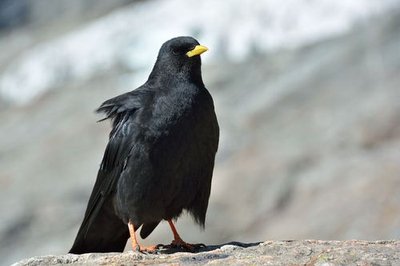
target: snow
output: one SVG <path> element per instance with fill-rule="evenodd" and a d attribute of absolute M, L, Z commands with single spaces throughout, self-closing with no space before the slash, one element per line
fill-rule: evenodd
<path fill-rule="evenodd" d="M 29 49 L 10 63 L 0 75 L 0 97 L 12 103 L 21 105 L 29 102 L 48 90 L 59 87 L 69 82 L 87 80 L 118 65 L 126 67 L 137 74 L 133 79 L 123 79 L 133 87 L 144 82 L 153 64 L 160 45 L 165 41 L 173 37 L 183 35 L 192 35 L 211 49 L 202 60 L 207 64 L 223 59 L 238 62 L 245 60 L 252 53 L 261 53 L 280 48 L 293 48 L 348 31 L 352 26 L 400 5 L 400 0 L 354 0 L 350 1 L 324 0 L 288 0 L 284 1 L 270 0 L 237 0 L 225 1 L 205 0 L 201 1 L 191 0 L 153 0 L 137 3 L 114 12 L 61 37 L 40 44 Z"/>

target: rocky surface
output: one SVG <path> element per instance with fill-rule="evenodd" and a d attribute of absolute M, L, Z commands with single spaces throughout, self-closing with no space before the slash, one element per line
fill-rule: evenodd
<path fill-rule="evenodd" d="M 223 245 L 209 246 L 196 253 L 178 252 L 170 254 L 144 254 L 130 251 L 123 253 L 95 253 L 80 255 L 75 255 L 43 256 L 26 259 L 14 264 L 14 266 L 65 265 L 175 265 L 300 265 L 311 266 L 322 265 L 326 266 L 337 265 L 400 265 L 400 241 L 359 241 L 355 240 L 347 241 L 322 241 L 314 240 L 292 241 L 268 241 L 260 243 L 246 244 L 236 242 L 228 243 Z"/>

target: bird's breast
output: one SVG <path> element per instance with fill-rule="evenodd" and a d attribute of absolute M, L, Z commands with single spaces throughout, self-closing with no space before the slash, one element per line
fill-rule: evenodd
<path fill-rule="evenodd" d="M 158 130 L 163 129 L 169 130 L 174 127 L 178 127 L 183 126 L 186 124 L 194 123 L 196 119 L 197 106 L 198 100 L 198 94 L 194 91 L 178 91 L 175 90 L 160 96 L 154 106 L 154 109 L 152 115 L 153 124 Z"/>

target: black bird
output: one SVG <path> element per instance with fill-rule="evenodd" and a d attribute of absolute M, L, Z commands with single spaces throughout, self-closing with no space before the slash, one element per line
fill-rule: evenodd
<path fill-rule="evenodd" d="M 178 37 L 165 42 L 160 49 L 157 60 L 147 81 L 137 89 L 105 101 L 96 111 L 107 114 L 103 120 L 112 119 L 112 128 L 109 139 L 93 190 L 88 203 L 84 218 L 70 253 L 79 254 L 93 252 L 122 252 L 130 236 L 133 249 L 139 251 L 153 251 L 156 247 L 144 248 L 138 244 L 135 233 L 141 227 L 140 236 L 145 239 L 163 219 L 168 221 L 174 236 L 171 246 L 192 250 L 196 246 L 184 242 L 177 232 L 172 220 L 177 219 L 185 209 L 200 226 L 204 226 L 210 192 L 215 156 L 218 147 L 219 129 L 212 98 L 202 81 L 200 54 L 208 50 L 192 37 Z"/>

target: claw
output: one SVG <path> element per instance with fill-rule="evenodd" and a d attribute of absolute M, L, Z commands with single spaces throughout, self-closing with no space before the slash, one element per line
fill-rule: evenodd
<path fill-rule="evenodd" d="M 142 253 L 154 254 L 155 253 L 158 251 L 159 247 L 158 246 L 160 245 L 152 246 L 139 246 L 138 244 L 139 249 L 138 251 Z"/>
<path fill-rule="evenodd" d="M 199 249 L 203 247 L 207 247 L 203 244 L 189 244 L 182 240 L 177 231 L 172 221 L 173 220 L 168 220 L 168 222 L 170 226 L 173 233 L 174 239 L 171 243 L 171 244 L 163 247 L 168 248 L 179 248 L 190 252 L 194 252 Z"/>
<path fill-rule="evenodd" d="M 194 251 L 194 249 L 195 249 L 193 245 L 185 242 L 181 239 L 176 239 L 178 240 L 173 240 L 171 244 L 171 246 L 172 246 L 183 249 L 190 251 Z"/>
<path fill-rule="evenodd" d="M 128 227 L 130 234 L 132 246 L 132 250 L 135 252 L 146 253 L 156 253 L 158 249 L 158 245 L 156 246 L 140 246 L 136 238 L 135 228 L 132 222 L 130 221 L 129 220 Z"/>
<path fill-rule="evenodd" d="M 195 248 L 196 249 L 206 248 L 207 246 L 206 245 L 202 243 L 197 243 L 199 244 L 192 244 Z"/>

